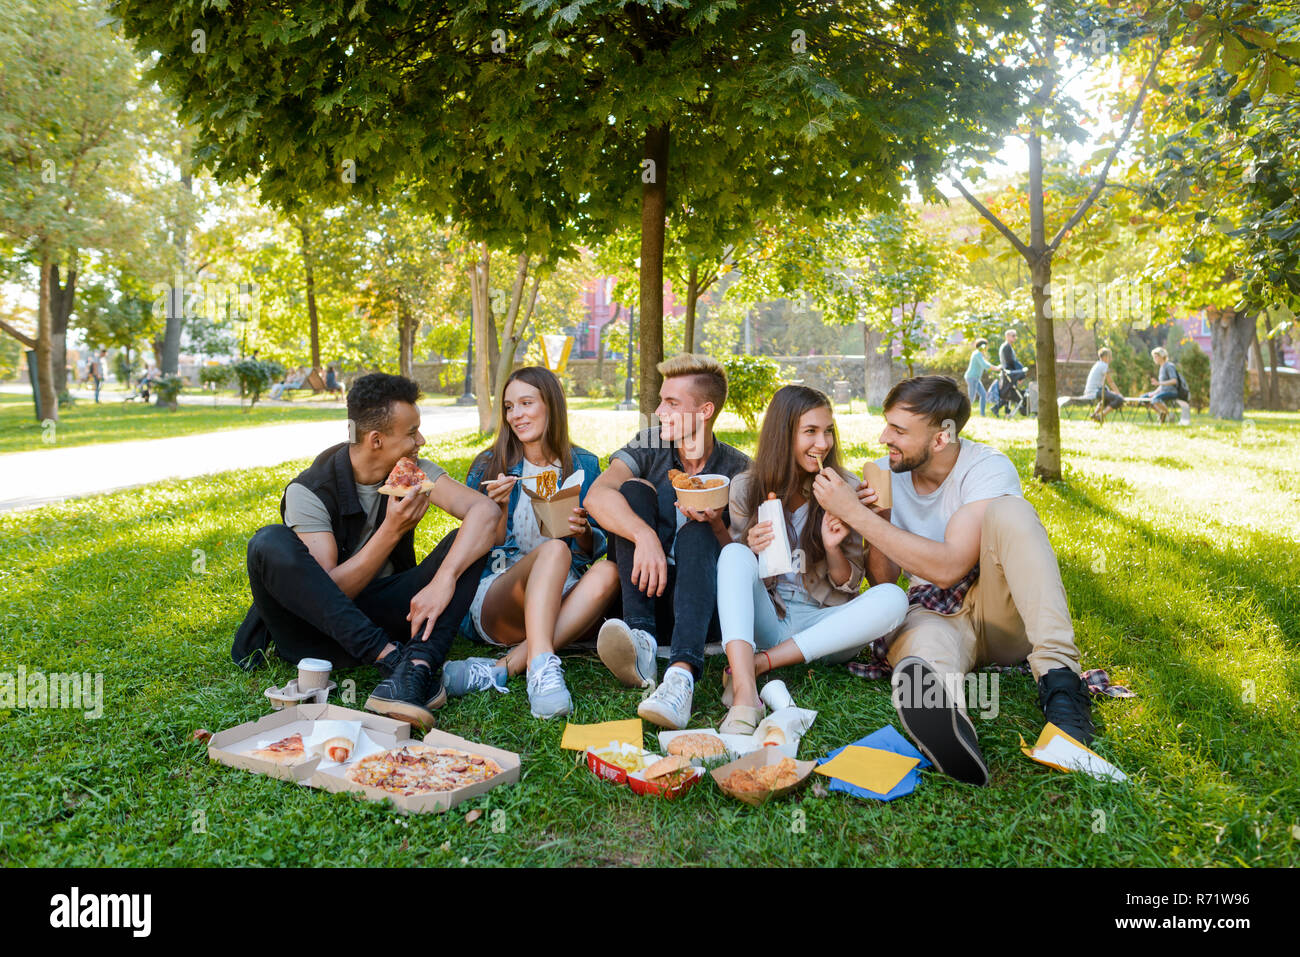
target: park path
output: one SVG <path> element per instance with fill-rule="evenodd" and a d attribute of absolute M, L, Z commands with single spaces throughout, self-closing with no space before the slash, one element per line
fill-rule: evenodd
<path fill-rule="evenodd" d="M 230 470 L 274 466 L 290 460 L 310 457 L 348 437 L 343 410 L 339 421 L 292 423 L 233 429 L 175 437 L 16 452 L 0 455 L 0 511 L 31 507 L 57 501 L 145 485 L 164 480 L 199 476 Z M 478 426 L 475 408 L 421 407 L 422 431 L 431 443 L 444 433 Z"/>

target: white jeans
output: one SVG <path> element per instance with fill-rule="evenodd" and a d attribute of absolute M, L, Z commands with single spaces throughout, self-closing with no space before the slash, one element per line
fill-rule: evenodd
<path fill-rule="evenodd" d="M 851 660 L 869 643 L 898 629 L 907 615 L 907 594 L 895 584 L 875 585 L 843 605 L 821 606 L 812 601 L 805 591 L 781 581 L 776 588 L 786 605 L 786 617 L 781 620 L 758 572 L 757 556 L 742 543 L 732 543 L 723 548 L 718 560 L 717 583 L 719 618 L 724 648 L 728 642 L 743 641 L 760 650 L 772 648 L 786 639 L 793 639 L 807 662 L 823 658 L 836 663 Z"/>

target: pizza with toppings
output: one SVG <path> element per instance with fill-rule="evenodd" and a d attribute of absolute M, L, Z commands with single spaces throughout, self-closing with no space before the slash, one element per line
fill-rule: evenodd
<path fill-rule="evenodd" d="M 410 744 L 361 758 L 344 776 L 352 782 L 406 796 L 453 790 L 491 778 L 502 772 L 501 768 L 488 758 L 449 748 L 437 748 L 420 744 Z"/>
<path fill-rule="evenodd" d="M 399 460 L 383 485 L 378 489 L 379 493 L 401 498 L 413 491 L 427 491 L 433 487 L 433 483 L 413 459 L 404 457 Z"/>
<path fill-rule="evenodd" d="M 306 756 L 301 733 L 296 733 L 271 744 L 266 747 L 251 752 L 250 756 L 280 764 L 293 764 L 304 760 Z"/>

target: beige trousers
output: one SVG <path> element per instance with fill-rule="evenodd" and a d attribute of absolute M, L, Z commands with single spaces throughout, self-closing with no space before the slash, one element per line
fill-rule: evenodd
<path fill-rule="evenodd" d="M 986 664 L 1014 664 L 1028 658 L 1035 680 L 1054 668 L 1067 667 L 1080 674 L 1079 657 L 1058 562 L 1034 507 L 1021 497 L 1008 495 L 991 500 L 984 513 L 980 544 L 980 575 L 956 614 L 944 615 L 912 605 L 888 652 L 888 661 L 894 666 L 905 657 L 916 656 L 930 663 L 944 677 L 947 687 L 958 695 L 966 674 Z"/>

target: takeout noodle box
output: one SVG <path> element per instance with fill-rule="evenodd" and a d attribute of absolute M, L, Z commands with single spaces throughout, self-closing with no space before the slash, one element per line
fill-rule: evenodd
<path fill-rule="evenodd" d="M 727 787 L 724 782 L 734 771 L 762 766 L 779 764 L 787 755 L 780 753 L 778 749 L 769 747 L 760 749 L 722 766 L 714 769 L 710 773 L 720 789 L 730 796 L 750 805 L 757 806 L 769 800 L 784 796 L 802 785 L 808 778 L 816 766 L 816 761 L 794 761 L 798 776 L 794 783 L 788 786 L 765 792 L 736 792 Z"/>
<path fill-rule="evenodd" d="M 729 504 L 730 480 L 727 476 L 709 473 L 692 476 L 706 482 L 711 479 L 723 479 L 723 485 L 709 489 L 696 490 L 682 489 L 674 487 L 677 502 L 684 508 L 700 510 L 711 509 L 721 509 Z"/>
<path fill-rule="evenodd" d="M 530 485 L 535 483 L 525 481 L 520 483 L 524 493 L 530 498 L 541 532 L 549 538 L 561 538 L 572 537 L 568 521 L 573 508 L 579 506 L 581 489 L 580 484 L 573 484 L 561 488 L 553 495 L 548 498 L 538 495 Z"/>
<path fill-rule="evenodd" d="M 892 474 L 889 470 L 883 469 L 874 462 L 869 461 L 863 465 L 863 479 L 878 495 L 876 506 L 883 509 L 892 508 L 891 476 Z"/>
<path fill-rule="evenodd" d="M 590 771 L 599 778 L 617 784 L 627 784 L 630 772 L 605 759 L 609 751 L 608 747 L 587 750 L 587 764 Z M 659 756 L 643 750 L 640 752 L 648 759 L 658 760 Z"/>
<path fill-rule="evenodd" d="M 647 780 L 644 776 L 644 771 L 635 772 L 627 775 L 627 782 L 632 791 L 637 794 L 662 797 L 666 799 L 674 799 L 680 796 L 700 781 L 705 772 L 703 767 L 695 766 L 691 776 L 678 784 L 669 787 L 655 781 Z"/>
<path fill-rule="evenodd" d="M 309 783 L 313 786 L 331 792 L 353 792 L 363 795 L 367 800 L 391 802 L 401 813 L 440 813 L 501 785 L 517 783 L 520 777 L 520 757 L 514 753 L 468 740 L 439 730 L 430 730 L 420 743 L 390 735 L 372 734 L 373 740 L 385 748 L 399 747 L 405 744 L 422 743 L 432 747 L 452 748 L 490 759 L 501 768 L 501 772 L 491 778 L 456 789 L 419 795 L 402 795 L 352 782 L 345 777 L 352 763 L 317 769 Z"/>
<path fill-rule="evenodd" d="M 396 740 L 408 739 L 411 726 L 407 723 L 360 711 L 327 704 L 299 704 L 213 735 L 208 741 L 208 755 L 211 760 L 234 767 L 297 783 L 309 783 L 321 759 L 320 755 L 311 755 L 298 764 L 285 765 L 252 756 L 250 752 L 259 750 L 259 742 L 275 741 L 299 732 L 306 740 L 316 720 L 360 721 L 364 729 L 376 737 L 383 735 Z"/>

